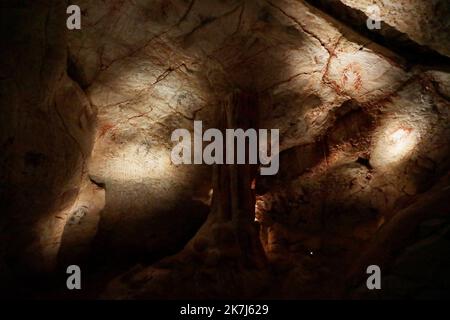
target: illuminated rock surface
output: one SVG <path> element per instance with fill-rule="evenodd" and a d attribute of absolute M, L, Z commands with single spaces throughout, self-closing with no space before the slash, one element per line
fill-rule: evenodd
<path fill-rule="evenodd" d="M 424 288 L 424 296 L 450 289 L 424 286 L 413 279 L 412 291 L 402 292 L 397 284 L 420 273 L 420 265 L 427 256 L 421 246 L 425 237 L 439 253 L 448 227 L 448 184 L 450 133 L 449 13 L 446 1 L 435 1 L 433 6 L 425 6 L 419 1 L 378 1 L 386 27 L 373 39 L 366 36 L 364 14 L 368 1 L 334 0 L 325 8 L 317 1 L 273 0 L 269 1 L 77 1 L 83 11 L 81 31 L 65 31 L 65 5 L 54 5 L 51 10 L 33 4 L 37 17 L 28 19 L 15 32 L 2 60 L 1 166 L 2 190 L 7 207 L 1 224 L 0 259 L 6 275 L 18 270 L 47 271 L 71 261 L 83 261 L 108 274 L 91 287 L 97 294 L 109 283 L 105 295 L 114 298 L 189 296 L 188 288 L 178 293 L 164 282 L 168 272 L 177 273 L 161 262 L 152 268 L 151 264 L 180 252 L 205 222 L 210 211 L 211 167 L 198 165 L 176 166 L 170 162 L 171 132 L 177 128 L 193 129 L 193 120 L 202 120 L 205 126 L 215 126 L 214 112 L 224 99 L 237 90 L 255 92 L 259 101 L 259 127 L 280 129 L 280 172 L 275 177 L 256 177 L 257 209 L 261 242 L 273 273 L 260 278 L 270 284 L 262 288 L 253 281 L 248 296 L 277 298 L 367 296 L 357 288 L 365 284 L 365 260 L 393 268 L 387 279 L 390 297 L 412 296 Z M 390 47 L 392 29 L 408 36 L 408 46 L 429 51 L 416 61 L 403 54 L 406 47 Z M 233 273 L 216 272 L 212 266 L 199 279 L 232 286 Z M 228 296 L 232 290 L 192 286 L 193 297 Z M 391 243 L 396 256 L 385 257 L 379 248 Z M 407 270 L 413 252 L 418 254 L 417 270 Z M 202 261 L 214 261 L 215 248 L 207 248 Z M 417 235 L 432 222 L 433 227 L 427 237 Z M 8 21 L 23 14 L 22 9 L 13 9 Z M 347 18 L 342 8 L 354 13 L 356 18 Z M 132 270 L 123 277 L 118 271 Z M 183 254 L 172 259 L 183 261 Z"/>

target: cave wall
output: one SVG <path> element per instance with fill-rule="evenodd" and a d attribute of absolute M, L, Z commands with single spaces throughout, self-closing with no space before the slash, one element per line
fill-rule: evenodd
<path fill-rule="evenodd" d="M 211 201 L 211 167 L 174 165 L 170 162 L 171 132 L 178 128 L 193 129 L 193 120 L 203 120 L 204 129 L 215 126 L 213 114 L 228 95 L 238 90 L 258 94 L 260 128 L 280 128 L 280 171 L 276 176 L 256 178 L 256 218 L 260 226 L 260 237 L 278 285 L 270 290 L 269 296 L 298 297 L 339 297 L 358 294 L 365 263 L 379 263 L 389 269 L 390 296 L 407 296 L 417 292 L 435 292 L 433 288 L 421 290 L 433 281 L 409 280 L 410 291 L 400 292 L 407 276 L 418 277 L 429 246 L 440 256 L 446 255 L 447 210 L 443 204 L 448 193 L 450 95 L 448 6 L 446 1 L 434 1 L 429 6 L 420 1 L 370 1 L 381 7 L 383 22 L 381 31 L 368 32 L 365 24 L 368 1 L 335 0 L 209 1 L 76 1 L 82 9 L 82 30 L 65 29 L 65 1 L 3 3 L 2 18 L 1 102 L 1 197 L 2 203 L 0 257 L 3 278 L 24 270 L 49 271 L 72 262 L 96 259 L 99 265 L 126 259 L 126 264 L 153 262 L 181 250 L 206 219 Z M 387 255 L 381 253 L 386 245 L 396 249 Z M 414 255 L 419 262 L 407 262 Z M 407 264 L 419 266 L 408 271 Z"/>

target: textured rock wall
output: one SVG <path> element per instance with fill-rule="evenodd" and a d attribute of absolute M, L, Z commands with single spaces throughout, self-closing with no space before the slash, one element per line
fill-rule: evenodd
<path fill-rule="evenodd" d="M 1 95 L 2 99 L 1 138 L 2 196 L 6 209 L 2 211 L 0 252 L 5 266 L 31 266 L 36 269 L 49 269 L 56 263 L 94 259 L 100 265 L 118 261 L 127 264 L 155 261 L 181 250 L 206 219 L 210 204 L 211 170 L 206 166 L 175 166 L 170 162 L 171 132 L 177 128 L 193 128 L 193 120 L 202 120 L 205 128 L 215 126 L 213 114 L 225 97 L 238 90 L 257 93 L 259 100 L 260 128 L 280 128 L 280 174 L 256 179 L 256 218 L 260 224 L 260 237 L 273 272 L 272 287 L 259 295 L 274 297 L 350 297 L 360 285 L 365 263 L 378 263 L 393 270 L 387 281 L 391 296 L 410 295 L 425 288 L 419 281 L 408 284 L 415 289 L 402 294 L 399 284 L 410 274 L 419 275 L 421 263 L 429 258 L 421 253 L 428 244 L 440 252 L 447 230 L 445 199 L 448 194 L 450 93 L 448 8 L 447 1 L 372 1 L 228 0 L 224 1 L 194 0 L 76 1 L 82 10 L 82 30 L 65 30 L 65 3 L 50 0 L 21 6 L 10 4 L 3 22 L 8 33 L 2 51 Z M 382 30 L 367 31 L 368 4 L 376 4 L 381 8 Z M 411 254 L 417 252 L 417 269 L 411 271 L 404 267 Z M 379 252 L 387 243 L 397 249 L 387 256 Z M 145 275 L 136 279 L 145 288 Z"/>
<path fill-rule="evenodd" d="M 1 12 L 2 18 L 1 100 L 2 104 L 1 129 L 1 139 L 2 151 L 0 159 L 1 167 L 1 256 L 5 266 L 11 273 L 27 270 L 38 271 L 50 270 L 55 266 L 61 233 L 67 218 L 64 213 L 71 208 L 78 196 L 82 182 L 86 180 L 86 165 L 92 149 L 95 126 L 95 111 L 82 89 L 66 73 L 67 63 L 66 29 L 61 27 L 65 22 L 65 6 L 63 2 L 53 1 L 45 1 L 41 3 L 16 4 L 10 1 L 1 5 L 7 8 Z M 1 271 L 2 276 L 10 273 Z"/>

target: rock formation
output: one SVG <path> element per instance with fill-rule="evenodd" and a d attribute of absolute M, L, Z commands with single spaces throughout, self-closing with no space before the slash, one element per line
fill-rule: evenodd
<path fill-rule="evenodd" d="M 66 29 L 66 1 L 46 0 L 2 3 L 1 115 L 0 196 L 0 284 L 20 296 L 38 297 L 72 293 L 59 289 L 60 273 L 69 264 L 79 264 L 89 270 L 88 297 L 131 298 L 220 297 L 306 298 L 429 297 L 450 295 L 447 268 L 450 264 L 449 236 L 450 104 L 450 6 L 447 0 L 424 1 L 282 0 L 146 0 L 76 1 L 82 11 L 81 30 Z M 280 129 L 280 172 L 274 176 L 259 176 L 254 165 L 174 165 L 170 160 L 172 130 L 193 127 L 194 120 L 201 120 L 206 127 L 250 127 Z M 373 263 L 383 268 L 382 292 L 370 292 L 365 288 L 366 267 Z M 373 3 L 381 9 L 381 30 L 369 30 L 366 25 Z M 25 289 L 33 278 L 31 292 Z"/>

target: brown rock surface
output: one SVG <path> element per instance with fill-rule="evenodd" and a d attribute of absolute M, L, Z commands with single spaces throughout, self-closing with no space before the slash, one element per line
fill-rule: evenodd
<path fill-rule="evenodd" d="M 190 296 L 233 296 L 240 287 L 247 297 L 334 298 L 352 296 L 366 274 L 361 265 L 378 261 L 391 270 L 388 277 L 389 297 L 409 296 L 423 289 L 423 296 L 435 294 L 435 288 L 405 282 L 407 277 L 421 272 L 404 268 L 413 254 L 427 260 L 424 247 L 430 246 L 437 252 L 444 252 L 448 213 L 443 205 L 450 192 L 445 180 L 449 171 L 450 139 L 450 36 L 447 1 L 372 1 L 334 0 L 323 6 L 323 1 L 281 0 L 228 0 L 76 1 L 82 10 L 82 29 L 69 31 L 65 27 L 65 2 L 48 0 L 19 6 L 10 1 L 1 12 L 5 36 L 0 69 L 2 116 L 0 120 L 1 167 L 0 282 L 7 283 L 14 273 L 20 276 L 28 271 L 50 271 L 71 261 L 82 261 L 116 276 L 115 263 L 131 271 L 115 278 L 107 273 L 108 296 L 114 298 Z M 280 172 L 275 176 L 256 176 L 256 213 L 263 249 L 261 273 L 241 264 L 244 255 L 218 240 L 229 240 L 229 221 L 215 222 L 214 213 L 223 209 L 210 206 L 210 189 L 222 187 L 212 182 L 213 170 L 205 165 L 174 165 L 170 160 L 172 130 L 179 128 L 193 129 L 193 120 L 202 120 L 205 128 L 217 126 L 214 112 L 235 92 L 253 92 L 258 98 L 258 127 L 280 129 Z M 379 4 L 383 21 L 382 29 L 373 36 L 364 30 L 368 4 Z M 197 277 L 219 281 L 200 289 L 174 288 L 177 282 Z M 416 233 L 430 224 L 429 210 L 435 210 L 441 222 L 424 241 Z M 216 267 L 225 255 L 239 262 L 234 272 Z M 380 253 L 386 244 L 397 250 L 391 256 Z M 253 181 L 243 173 L 241 184 Z M 261 288 L 266 282 L 274 284 L 265 291 Z M 400 35 L 399 46 L 390 45 Z M 248 287 L 241 288 L 246 279 L 250 279 Z M 94 283 L 96 293 L 102 285 Z M 366 297 L 357 290 L 356 297 Z"/>

